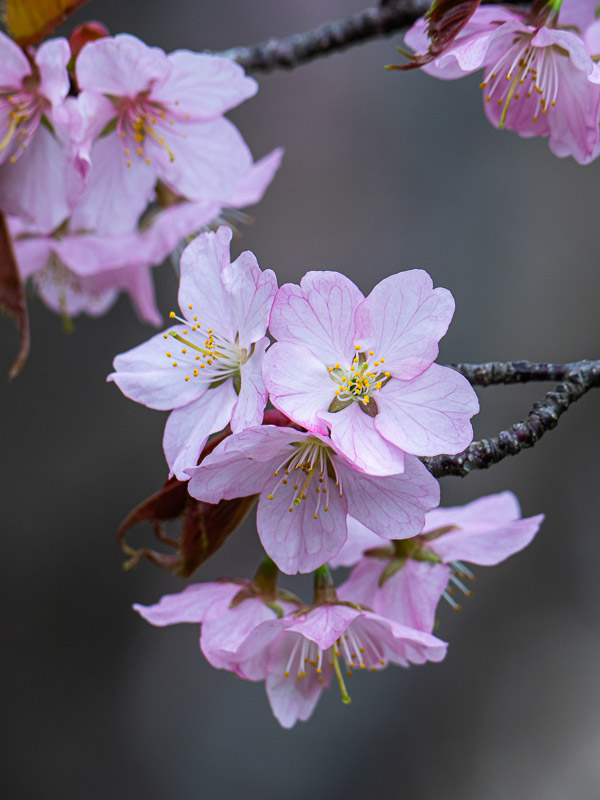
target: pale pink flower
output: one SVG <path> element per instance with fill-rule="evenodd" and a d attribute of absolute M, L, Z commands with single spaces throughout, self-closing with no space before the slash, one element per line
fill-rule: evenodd
<path fill-rule="evenodd" d="M 76 60 L 77 82 L 82 91 L 79 100 L 93 120 L 81 142 L 80 164 L 91 157 L 90 192 L 103 204 L 116 202 L 118 207 L 110 221 L 115 231 L 132 226 L 144 209 L 159 178 L 178 194 L 192 201 L 215 201 L 224 204 L 230 199 L 243 176 L 252 168 L 252 156 L 235 126 L 223 117 L 224 113 L 255 93 L 258 85 L 238 65 L 225 58 L 179 50 L 167 56 L 161 49 L 149 47 L 135 37 L 124 34 L 86 44 Z M 86 155 L 86 142 L 99 134 L 92 153 Z"/>
<path fill-rule="evenodd" d="M 209 503 L 258 493 L 257 529 L 265 550 L 282 571 L 289 574 L 312 571 L 337 554 L 347 538 L 347 515 L 360 519 L 381 537 L 413 536 L 422 529 L 424 513 L 439 503 L 439 485 L 417 458 L 407 457 L 404 474 L 376 478 L 359 471 L 337 452 L 330 439 L 295 429 L 263 425 L 226 438 L 198 467 L 188 469 L 190 495 Z"/>
<path fill-rule="evenodd" d="M 433 631 L 436 606 L 443 595 L 453 608 L 461 607 L 452 596 L 454 588 L 470 596 L 464 581 L 473 577 L 465 562 L 487 566 L 499 563 L 528 545 L 538 531 L 544 515 L 522 519 L 517 498 L 510 491 L 483 497 L 464 506 L 434 509 L 427 514 L 423 533 L 414 539 L 396 542 L 386 550 L 382 548 L 380 538 L 356 521 L 349 522 L 349 543 L 333 562 L 331 566 L 349 565 L 360 557 L 358 552 L 367 550 L 367 555 L 361 559 L 346 582 L 338 588 L 340 598 L 367 604 L 379 613 L 404 624 L 426 631 Z"/>
<path fill-rule="evenodd" d="M 466 380 L 455 371 L 432 363 L 438 354 L 438 341 L 445 333 L 454 311 L 454 301 L 447 289 L 433 288 L 430 276 L 422 270 L 411 270 L 390 276 L 379 283 L 366 298 L 348 278 L 337 272 L 308 272 L 299 285 L 287 284 L 279 289 L 271 311 L 270 330 L 277 341 L 265 355 L 263 374 L 273 404 L 298 424 L 317 434 L 326 435 L 330 429 L 335 448 L 362 471 L 381 476 L 403 472 L 405 453 L 422 456 L 460 452 L 473 440 L 470 419 L 479 407 L 475 393 Z"/>
<path fill-rule="evenodd" d="M 254 680 L 265 678 L 267 695 L 274 715 L 283 727 L 290 728 L 299 720 L 306 720 L 311 716 L 322 692 L 330 683 L 335 673 L 344 703 L 350 702 L 344 679 L 356 669 L 377 672 L 391 662 L 406 667 L 431 661 L 441 661 L 445 656 L 448 644 L 424 632 L 412 629 L 372 612 L 345 603 L 327 603 L 296 611 L 281 618 L 265 622 L 254 628 L 234 652 L 225 654 L 230 667 L 243 676 L 248 672 Z"/>
<path fill-rule="evenodd" d="M 70 57 L 69 45 L 65 39 L 49 40 L 39 47 L 30 62 L 21 48 L 0 31 L 0 132 L 0 209 L 8 214 L 21 216 L 47 230 L 59 224 L 68 215 L 67 174 L 69 167 L 69 153 L 54 127 L 54 112 L 63 102 L 69 90 L 69 82 L 66 65 Z"/>
<path fill-rule="evenodd" d="M 129 398 L 155 409 L 174 409 L 167 420 L 163 442 L 166 457 L 172 473 L 182 480 L 187 480 L 186 467 L 194 466 L 209 435 L 222 429 L 230 422 L 234 433 L 261 423 L 268 396 L 261 377 L 262 358 L 268 341 L 265 335 L 270 308 L 277 287 L 275 274 L 270 270 L 261 271 L 253 254 L 246 251 L 230 264 L 229 249 L 231 229 L 220 227 L 217 232 L 199 235 L 182 254 L 179 299 L 182 316 L 170 315 L 180 323 L 114 359 L 115 372 L 109 376 Z"/>
<path fill-rule="evenodd" d="M 524 137 L 547 136 L 552 153 L 561 157 L 571 155 L 580 163 L 588 163 L 600 153 L 598 119 L 600 103 L 600 72 L 592 57 L 598 54 L 590 49 L 592 38 L 587 38 L 585 29 L 593 19 L 591 3 L 565 0 L 558 21 L 551 16 L 545 25 L 528 19 L 526 12 L 498 7 L 480 7 L 447 50 L 424 68 L 429 74 L 448 79 L 457 78 L 483 67 L 485 71 L 482 83 L 485 111 L 493 125 L 514 130 Z M 425 52 L 428 43 L 422 19 L 407 33 L 406 42 L 418 52 Z"/>

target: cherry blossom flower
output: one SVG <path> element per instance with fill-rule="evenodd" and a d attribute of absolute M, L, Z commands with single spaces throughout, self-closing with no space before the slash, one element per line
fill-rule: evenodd
<path fill-rule="evenodd" d="M 230 229 L 221 226 L 216 233 L 203 233 L 187 247 L 182 255 L 179 300 L 182 318 L 171 312 L 171 317 L 180 323 L 127 352 L 116 357 L 114 363 L 115 372 L 109 376 L 129 398 L 155 409 L 173 409 L 166 424 L 163 442 L 165 454 L 172 473 L 182 480 L 188 480 L 185 468 L 195 465 L 209 434 L 222 430 L 229 422 L 234 432 L 261 423 L 267 396 L 261 376 L 262 359 L 268 340 L 265 336 L 269 312 L 277 287 L 275 274 L 270 270 L 261 271 L 253 254 L 246 250 L 230 265 L 229 258 Z"/>
<path fill-rule="evenodd" d="M 523 137 L 549 136 L 549 146 L 554 154 L 561 157 L 571 155 L 580 163 L 588 163 L 600 153 L 598 120 L 600 101 L 600 70 L 592 57 L 598 55 L 597 49 L 591 49 L 594 38 L 586 36 L 586 29 L 593 19 L 592 3 L 572 0 L 565 0 L 558 18 L 550 3 L 540 17 L 531 20 L 525 11 L 497 7 L 480 7 L 447 50 L 424 69 L 430 74 L 447 79 L 457 78 L 481 68 L 485 69 L 482 84 L 486 115 L 495 126 L 516 131 Z M 428 44 L 424 20 L 419 20 L 407 34 L 405 42 L 419 53 L 426 51 Z"/>
<path fill-rule="evenodd" d="M 331 440 L 320 435 L 287 428 L 263 425 L 226 438 L 199 466 L 186 470 L 190 476 L 189 491 L 193 497 L 211 503 L 236 497 L 258 494 L 257 528 L 265 550 L 283 572 L 290 574 L 314 570 L 336 555 L 346 540 L 348 514 L 362 521 L 381 537 L 413 536 L 422 529 L 425 512 L 439 503 L 439 485 L 417 458 L 407 457 L 404 474 L 375 478 L 357 470 L 336 451 Z"/>
<path fill-rule="evenodd" d="M 68 150 L 54 127 L 54 112 L 61 105 L 69 90 L 69 82 L 66 65 L 70 57 L 69 45 L 65 39 L 50 40 L 41 45 L 30 60 L 22 49 L 4 34 L 0 32 L 0 128 L 3 132 L 0 141 L 0 209 L 8 214 L 21 216 L 47 230 L 59 224 L 68 214 L 67 174 L 69 166 Z"/>
<path fill-rule="evenodd" d="M 93 122 L 81 144 L 82 150 L 91 137 L 98 137 L 92 152 L 89 191 L 103 204 L 118 197 L 119 213 L 110 217 L 114 232 L 121 232 L 134 224 L 151 197 L 156 180 L 160 178 L 174 191 L 192 201 L 227 201 L 252 165 L 251 154 L 235 126 L 223 117 L 224 113 L 257 92 L 257 82 L 245 76 L 240 66 L 225 58 L 179 50 L 167 56 L 161 49 L 149 47 L 134 36 L 123 34 L 115 37 L 107 37 L 85 45 L 76 61 L 77 82 L 82 91 L 78 99 L 88 110 Z"/>
<path fill-rule="evenodd" d="M 369 605 L 376 611 L 401 623 L 429 632 L 433 630 L 436 607 L 442 595 L 454 609 L 461 608 L 452 595 L 456 588 L 468 597 L 471 593 L 463 581 L 474 576 L 463 561 L 486 566 L 497 564 L 527 546 L 533 539 L 544 519 L 543 515 L 522 519 L 517 499 L 510 491 L 483 497 L 464 506 L 434 509 L 427 514 L 423 533 L 414 539 L 397 541 L 386 548 L 381 548 L 381 540 L 364 526 L 354 520 L 348 524 L 349 535 L 348 544 L 332 562 L 332 566 L 349 565 L 360 558 L 358 551 L 368 551 L 338 591 L 340 597 Z"/>
<path fill-rule="evenodd" d="M 249 675 L 254 680 L 265 679 L 267 695 L 274 715 L 283 727 L 290 728 L 299 720 L 305 721 L 311 716 L 323 690 L 331 684 L 334 674 L 338 682 L 343 702 L 348 703 L 350 699 L 344 679 L 351 676 L 355 669 L 376 672 L 391 663 L 406 667 L 431 661 L 440 662 L 445 656 L 448 644 L 424 632 L 415 630 L 352 604 L 333 602 L 309 607 L 263 623 L 254 628 L 234 652 L 226 654 L 230 667 L 243 676 Z"/>
<path fill-rule="evenodd" d="M 392 275 L 379 283 L 366 298 L 348 278 L 337 272 L 308 272 L 299 285 L 287 284 L 279 289 L 271 311 L 270 330 L 277 341 L 265 355 L 263 374 L 273 404 L 298 424 L 317 434 L 326 435 L 330 429 L 334 447 L 361 470 L 377 476 L 403 472 L 405 453 L 423 456 L 461 452 L 473 438 L 469 420 L 479 409 L 475 393 L 466 380 L 455 371 L 432 363 L 438 354 L 438 342 L 447 329 L 454 310 L 454 301 L 447 289 L 433 288 L 430 276 L 420 269 Z"/>

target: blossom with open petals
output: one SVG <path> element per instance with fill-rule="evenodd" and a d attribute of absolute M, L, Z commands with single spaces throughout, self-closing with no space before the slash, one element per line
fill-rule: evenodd
<path fill-rule="evenodd" d="M 222 430 L 229 422 L 234 432 L 261 423 L 267 397 L 261 374 L 262 359 L 268 340 L 265 335 L 270 308 L 277 287 L 275 274 L 270 270 L 261 271 L 253 254 L 246 250 L 231 264 L 228 250 L 232 235 L 230 228 L 220 227 L 217 232 L 201 234 L 186 248 L 182 256 L 179 301 L 182 317 L 170 314 L 179 323 L 129 351 L 116 357 L 114 363 L 115 372 L 109 376 L 129 398 L 155 409 L 173 409 L 166 424 L 163 442 L 166 457 L 172 473 L 182 480 L 187 480 L 186 468 L 196 464 L 200 453 L 210 434 Z"/>
<path fill-rule="evenodd" d="M 369 605 L 376 611 L 397 621 L 427 631 L 433 630 L 436 606 L 443 595 L 454 608 L 460 607 L 452 595 L 455 588 L 469 596 L 470 592 L 464 582 L 473 576 L 464 562 L 487 566 L 497 564 L 527 546 L 535 536 L 544 518 L 540 515 L 522 519 L 517 498 L 510 491 L 480 498 L 464 506 L 434 509 L 427 514 L 423 533 L 414 539 L 395 542 L 388 549 L 381 548 L 381 539 L 357 521 L 350 522 L 348 543 L 331 565 L 349 565 L 360 558 L 359 552 L 368 551 L 338 591 L 340 597 Z"/>
<path fill-rule="evenodd" d="M 600 70 L 595 63 L 598 55 L 597 36 L 588 34 L 595 4 L 579 0 L 565 0 L 557 18 L 549 6 L 540 19 L 529 18 L 527 11 L 496 6 L 480 7 L 454 41 L 438 58 L 424 68 L 428 73 L 444 79 L 458 78 L 481 68 L 486 69 L 481 84 L 486 114 L 494 126 L 517 131 L 522 137 L 549 136 L 549 146 L 554 154 L 561 157 L 571 155 L 580 163 L 588 163 L 600 153 L 598 120 L 600 104 Z M 427 51 L 426 22 L 422 19 L 417 22 L 406 36 L 406 43 L 419 53 Z"/>
<path fill-rule="evenodd" d="M 347 539 L 347 514 L 363 521 L 381 537 L 413 536 L 422 530 L 425 512 L 439 503 L 439 485 L 417 458 L 407 456 L 404 473 L 392 476 L 370 476 L 356 469 L 336 451 L 331 440 L 320 435 L 282 427 L 263 425 L 226 438 L 199 466 L 188 469 L 190 494 L 200 500 L 215 504 L 222 499 L 259 494 L 257 528 L 265 550 L 281 570 L 289 574 L 314 570 L 336 555 Z"/>
<path fill-rule="evenodd" d="M 143 211 L 159 178 L 178 194 L 192 201 L 227 201 L 252 164 L 252 158 L 246 144 L 235 126 L 223 117 L 224 113 L 255 93 L 258 87 L 254 80 L 245 76 L 241 67 L 228 59 L 180 50 L 167 55 L 158 48 L 148 46 L 134 36 L 123 34 L 89 43 L 81 51 L 76 61 L 77 82 L 82 91 L 78 100 L 95 120 L 88 133 L 96 138 L 90 157 L 89 191 L 97 197 L 119 203 L 119 212 L 111 220 L 115 233 L 132 225 Z"/>
<path fill-rule="evenodd" d="M 263 623 L 255 628 L 235 651 L 227 654 L 230 668 L 249 673 L 254 680 L 265 678 L 267 695 L 274 715 L 283 727 L 290 728 L 299 720 L 306 720 L 311 716 L 322 692 L 336 676 L 344 703 L 351 701 L 344 681 L 356 670 L 377 672 L 392 662 L 405 667 L 430 661 L 439 662 L 445 657 L 447 644 L 434 636 L 408 627 L 354 605 L 341 603 L 327 603 L 309 607 Z"/>
<path fill-rule="evenodd" d="M 353 282 L 338 272 L 308 272 L 299 285 L 287 284 L 279 289 L 271 312 L 270 331 L 278 341 L 266 353 L 263 374 L 273 404 L 297 423 L 323 436 L 330 431 L 335 448 L 360 469 L 375 475 L 398 474 L 404 469 L 405 453 L 421 456 L 460 452 L 473 440 L 470 419 L 479 409 L 475 393 L 465 378 L 455 371 L 432 363 L 438 354 L 438 342 L 445 333 L 454 312 L 454 301 L 448 289 L 433 288 L 430 276 L 422 270 L 411 270 L 390 276 L 379 283 L 366 299 Z"/>

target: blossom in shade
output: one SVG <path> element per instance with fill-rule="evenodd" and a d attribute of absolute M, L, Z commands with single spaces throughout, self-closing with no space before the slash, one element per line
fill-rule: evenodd
<path fill-rule="evenodd" d="M 163 442 L 166 457 L 172 473 L 182 480 L 187 480 L 186 468 L 196 464 L 200 453 L 210 434 L 221 430 L 230 422 L 234 433 L 261 423 L 267 396 L 261 374 L 262 359 L 268 340 L 265 335 L 270 308 L 277 287 L 275 274 L 270 270 L 261 271 L 253 254 L 246 250 L 231 264 L 229 257 L 230 229 L 221 226 L 217 232 L 201 234 L 185 249 L 181 261 L 181 280 L 179 290 L 180 317 L 171 312 L 171 317 L 179 323 L 114 359 L 115 372 L 109 376 L 129 398 L 155 409 L 173 409 L 166 424 Z"/>
<path fill-rule="evenodd" d="M 69 156 L 68 149 L 54 127 L 54 112 L 63 102 L 69 90 L 69 82 L 66 66 L 71 54 L 66 39 L 51 39 L 39 47 L 30 61 L 22 49 L 4 34 L 0 32 L 0 209 L 8 214 L 20 216 L 48 230 L 60 223 L 68 213 L 67 175 L 69 168 Z"/>
<path fill-rule="evenodd" d="M 436 606 L 443 595 L 454 609 L 461 608 L 452 595 L 456 589 L 469 597 L 471 592 L 464 583 L 474 576 L 464 562 L 487 566 L 497 564 L 527 546 L 535 536 L 544 518 L 540 515 L 522 519 L 517 498 L 510 491 L 483 497 L 464 506 L 434 509 L 427 514 L 423 533 L 413 539 L 394 542 L 386 548 L 381 548 L 381 540 L 365 527 L 355 521 L 349 524 L 349 544 L 332 562 L 332 566 L 349 565 L 360 558 L 358 551 L 367 551 L 344 584 L 338 588 L 340 598 L 367 604 L 379 613 L 404 624 L 426 631 L 433 630 Z"/>
<path fill-rule="evenodd" d="M 405 453 L 422 456 L 460 452 L 473 440 L 470 419 L 479 409 L 477 398 L 467 380 L 455 371 L 432 363 L 438 354 L 438 342 L 445 333 L 454 312 L 454 300 L 447 289 L 433 288 L 430 276 L 422 270 L 411 270 L 390 276 L 379 283 L 366 298 L 348 278 L 337 272 L 308 272 L 299 285 L 287 284 L 279 289 L 271 311 L 270 332 L 278 340 L 265 355 L 263 374 L 273 404 L 298 424 L 319 435 L 330 433 L 335 448 L 359 469 L 374 475 L 392 475 L 404 470 Z"/>
<path fill-rule="evenodd" d="M 228 437 L 198 466 L 185 471 L 190 475 L 189 492 L 193 497 L 211 503 L 242 496 L 258 494 L 257 527 L 264 548 L 282 571 L 289 574 L 312 571 L 336 555 L 347 539 L 347 514 L 361 520 L 381 537 L 413 536 L 422 530 L 425 512 L 439 503 L 439 485 L 418 459 L 407 455 L 404 473 L 392 476 L 372 476 L 359 471 L 336 450 L 331 440 L 317 434 L 265 424 Z"/>
<path fill-rule="evenodd" d="M 299 720 L 307 720 L 311 715 L 323 690 L 330 684 L 335 674 L 344 703 L 351 702 L 344 680 L 356 670 L 379 672 L 390 662 L 406 667 L 431 661 L 440 661 L 445 657 L 447 644 L 425 632 L 415 630 L 354 605 L 341 603 L 326 603 L 298 610 L 281 618 L 270 620 L 254 628 L 235 652 L 227 655 L 231 667 L 241 673 L 247 672 L 256 680 L 265 678 L 267 695 L 274 715 L 283 727 L 290 728 Z"/>
<path fill-rule="evenodd" d="M 480 7 L 447 50 L 423 69 L 436 77 L 448 79 L 457 78 L 481 68 L 485 70 L 481 84 L 486 114 L 494 126 L 517 131 L 522 137 L 549 136 L 549 146 L 554 154 L 561 157 L 572 155 L 579 163 L 588 163 L 600 153 L 598 121 L 600 102 L 600 70 L 595 63 L 598 52 L 596 36 L 587 30 L 593 19 L 592 4 L 578 0 L 565 0 L 558 17 L 549 4 L 541 17 L 531 18 L 525 11 L 498 7 Z M 428 46 L 425 20 L 419 20 L 407 34 L 405 42 L 419 53 L 425 52 Z"/>
<path fill-rule="evenodd" d="M 86 106 L 94 121 L 81 141 L 83 161 L 91 139 L 95 142 L 90 156 L 89 190 L 103 204 L 120 196 L 118 213 L 110 219 L 115 233 L 130 226 L 144 210 L 157 180 L 161 179 L 176 193 L 193 201 L 212 200 L 223 204 L 231 197 L 240 181 L 252 166 L 252 157 L 243 139 L 233 124 L 224 118 L 222 114 L 257 92 L 257 82 L 245 76 L 241 67 L 228 59 L 181 50 L 167 55 L 161 49 L 149 47 L 134 36 L 124 34 L 98 40 L 84 46 L 76 61 L 77 82 L 82 91 L 78 101 Z"/>

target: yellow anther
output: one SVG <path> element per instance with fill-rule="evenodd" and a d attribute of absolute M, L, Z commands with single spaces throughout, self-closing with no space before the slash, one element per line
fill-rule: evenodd
<path fill-rule="evenodd" d="M 169 335 L 165 333 L 164 335 L 163 333 L 163 338 L 166 339 L 170 338 L 169 337 Z"/>
<path fill-rule="evenodd" d="M 13 154 L 10 158 L 10 163 L 16 163 L 17 160 L 15 156 Z"/>
<path fill-rule="evenodd" d="M 271 500 L 275 497 L 274 496 L 273 494 L 269 494 L 268 497 L 269 500 Z"/>
<path fill-rule="evenodd" d="M 355 345 L 355 349 L 356 351 L 360 351 L 361 347 L 360 349 L 360 345 Z"/>
<path fill-rule="evenodd" d="M 143 149 L 140 147 L 136 150 L 137 154 L 141 156 L 143 153 Z"/>
<path fill-rule="evenodd" d="M 170 358 L 172 357 L 172 356 L 171 352 L 166 352 L 166 356 Z"/>
<path fill-rule="evenodd" d="M 199 356 L 195 356 L 195 360 L 200 360 L 201 356 L 197 355 Z"/>
<path fill-rule="evenodd" d="M 340 369 L 340 364 L 338 363 L 336 363 L 335 368 Z"/>
<path fill-rule="evenodd" d="M 125 135 L 125 131 L 121 131 L 120 134 L 121 138 L 124 138 L 126 134 Z"/>
<path fill-rule="evenodd" d="M 368 351 L 370 356 L 373 356 L 374 355 L 374 351 L 370 350 L 371 351 Z"/>
<path fill-rule="evenodd" d="M 127 161 L 126 164 L 127 167 L 131 167 L 132 165 L 131 161 Z"/>
<path fill-rule="evenodd" d="M 148 156 L 145 160 L 147 164 L 150 164 L 151 162 L 151 160 Z"/>
<path fill-rule="evenodd" d="M 332 367 L 328 367 L 328 371 L 331 372 L 332 372 L 334 368 Z"/>
<path fill-rule="evenodd" d="M 190 380 L 190 377 L 188 376 L 186 376 L 185 379 L 186 382 Z"/>
<path fill-rule="evenodd" d="M 319 516 L 315 513 L 313 516 L 314 519 L 317 519 L 318 517 Z"/>
<path fill-rule="evenodd" d="M 203 370 L 204 369 L 206 365 L 205 364 L 201 364 L 200 366 Z"/>
<path fill-rule="evenodd" d="M 173 366 L 176 367 L 178 366 L 178 363 L 177 362 L 173 362 Z"/>
<path fill-rule="evenodd" d="M 284 677 L 289 677 L 290 675 L 289 671 L 285 671 L 284 673 Z"/>
<path fill-rule="evenodd" d="M 293 512 L 293 508 L 291 506 L 288 510 L 289 512 Z"/>
<path fill-rule="evenodd" d="M 189 310 L 192 310 L 193 307 L 192 304 L 189 304 L 188 306 Z"/>
<path fill-rule="evenodd" d="M 198 370 L 199 369 L 194 369 L 193 373 L 194 377 L 197 377 L 199 373 Z"/>
<path fill-rule="evenodd" d="M 385 362 L 385 358 L 381 358 L 381 363 L 384 363 Z"/>
<path fill-rule="evenodd" d="M 387 371 L 383 374 L 387 377 L 390 377 L 391 375 L 391 373 Z"/>
<path fill-rule="evenodd" d="M 176 315 L 174 311 L 171 311 L 169 315 L 171 319 L 176 317 Z"/>
<path fill-rule="evenodd" d="M 124 153 L 127 157 L 128 156 L 130 155 L 130 151 L 129 149 L 125 149 Z"/>

